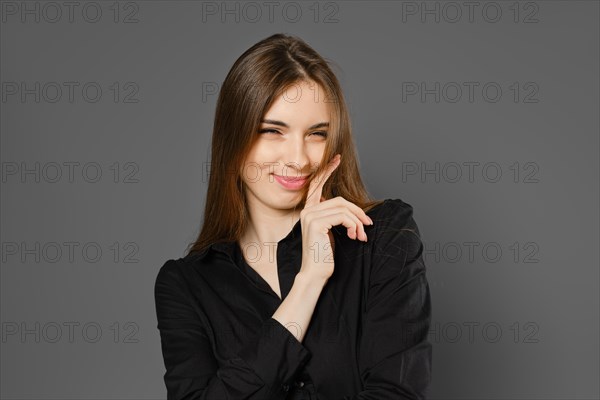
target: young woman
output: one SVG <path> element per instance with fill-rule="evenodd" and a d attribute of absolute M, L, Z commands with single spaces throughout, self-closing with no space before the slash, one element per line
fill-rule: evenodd
<path fill-rule="evenodd" d="M 410 205 L 399 199 L 371 200 L 362 182 L 348 114 L 340 84 L 325 60 L 301 39 L 277 33 L 255 44 L 240 56 L 225 78 L 218 98 L 212 141 L 211 168 L 202 230 L 184 258 L 167 260 L 160 270 L 155 283 L 156 311 L 166 372 L 164 377 L 169 399 L 314 399 L 327 400 L 374 399 L 424 399 L 431 377 L 432 348 L 427 339 L 431 315 L 430 293 L 422 256 L 423 247 Z"/>

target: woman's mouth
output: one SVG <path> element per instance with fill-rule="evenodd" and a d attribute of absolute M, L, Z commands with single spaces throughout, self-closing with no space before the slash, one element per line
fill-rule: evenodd
<path fill-rule="evenodd" d="M 285 177 L 274 174 L 275 180 L 285 188 L 289 190 L 300 190 L 307 181 L 307 176 L 289 177 Z"/>

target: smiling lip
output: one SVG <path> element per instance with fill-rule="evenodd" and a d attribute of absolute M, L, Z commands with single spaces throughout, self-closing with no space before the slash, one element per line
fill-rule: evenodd
<path fill-rule="evenodd" d="M 307 180 L 307 176 L 293 177 L 285 177 L 274 174 L 275 180 L 283 186 L 284 188 L 292 190 L 297 190 L 301 188 L 305 184 Z"/>

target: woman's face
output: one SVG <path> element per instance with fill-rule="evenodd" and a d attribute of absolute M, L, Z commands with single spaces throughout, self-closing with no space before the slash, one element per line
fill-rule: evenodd
<path fill-rule="evenodd" d="M 294 208 L 302 198 L 302 188 L 309 182 L 300 178 L 310 175 L 318 166 L 323 156 L 329 129 L 329 107 L 323 89 L 315 83 L 297 82 L 286 89 L 267 112 L 262 120 L 257 133 L 258 138 L 246 159 L 241 174 L 247 188 L 246 197 L 250 204 L 261 204 L 270 208 L 285 209 Z M 286 183 L 285 178 L 292 181 Z"/>

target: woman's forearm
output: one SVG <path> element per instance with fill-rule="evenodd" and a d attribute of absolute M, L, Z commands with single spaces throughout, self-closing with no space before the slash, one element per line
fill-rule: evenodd
<path fill-rule="evenodd" d="M 294 282 L 290 291 L 272 317 L 285 326 L 301 343 L 303 340 L 316 305 L 326 281 L 320 278 L 306 275 L 305 273 L 299 272 L 295 277 Z"/>

